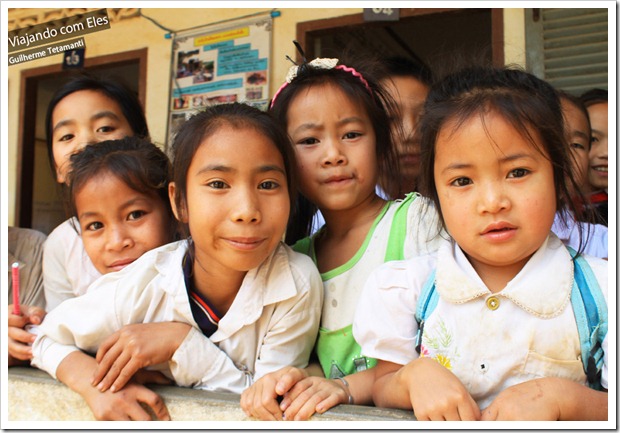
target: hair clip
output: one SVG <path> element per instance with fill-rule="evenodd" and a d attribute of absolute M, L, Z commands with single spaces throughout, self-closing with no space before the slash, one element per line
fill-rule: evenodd
<path fill-rule="evenodd" d="M 339 69 L 350 73 L 361 81 L 371 95 L 373 94 L 368 83 L 358 71 L 351 67 L 344 65 L 338 65 L 339 59 L 333 58 L 317 58 L 307 63 L 304 51 L 298 41 L 294 40 L 293 42 L 302 58 L 302 63 L 298 64 L 287 55 L 286 58 L 294 64 L 290 67 L 286 76 L 285 81 L 275 93 L 271 101 L 270 108 L 273 108 L 276 99 L 283 89 L 295 79 L 298 75 L 302 75 L 307 68 L 328 70 L 331 69 Z"/>

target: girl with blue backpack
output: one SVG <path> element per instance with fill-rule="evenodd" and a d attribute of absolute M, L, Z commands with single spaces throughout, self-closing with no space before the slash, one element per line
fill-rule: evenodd
<path fill-rule="evenodd" d="M 562 113 L 556 91 L 547 83 L 525 72 L 513 69 L 471 68 L 445 78 L 434 86 L 428 96 L 420 129 L 422 148 L 422 192 L 433 199 L 448 236 L 435 254 L 384 264 L 370 275 L 356 310 L 353 333 L 365 356 L 377 358 L 372 395 L 376 406 L 412 409 L 419 420 L 607 420 L 607 261 L 582 255 L 568 248 L 550 231 L 556 212 L 567 210 L 580 215 L 569 192 L 577 190 L 563 133 Z"/>

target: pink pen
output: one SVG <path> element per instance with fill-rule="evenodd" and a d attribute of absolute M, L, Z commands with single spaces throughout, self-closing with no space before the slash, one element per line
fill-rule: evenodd
<path fill-rule="evenodd" d="M 19 263 L 15 261 L 12 265 L 12 279 L 13 301 L 13 315 L 21 315 L 21 311 L 19 301 L 20 284 L 19 275 Z"/>

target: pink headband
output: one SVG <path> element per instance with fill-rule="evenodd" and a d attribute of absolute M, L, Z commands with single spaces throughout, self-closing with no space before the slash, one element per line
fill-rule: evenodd
<path fill-rule="evenodd" d="M 361 81 L 371 95 L 373 94 L 368 83 L 361 73 L 351 67 L 344 65 L 337 65 L 338 59 L 318 58 L 306 64 L 317 69 L 339 69 L 350 73 Z M 299 66 L 295 65 L 290 68 L 285 81 L 276 92 L 271 100 L 270 109 L 273 108 L 276 99 L 283 89 L 297 77 Z"/>

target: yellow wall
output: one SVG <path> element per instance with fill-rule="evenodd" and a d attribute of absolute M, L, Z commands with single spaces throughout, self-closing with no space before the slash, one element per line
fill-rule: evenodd
<path fill-rule="evenodd" d="M 87 58 L 148 47 L 146 102 L 145 110 L 151 134 L 155 142 L 163 143 L 167 126 L 171 41 L 163 36 L 167 33 L 143 17 L 135 17 L 112 23 L 110 29 L 85 35 Z M 286 53 L 294 58 L 295 52 L 292 41 L 296 36 L 296 24 L 300 22 L 360 13 L 362 8 L 287 8 L 278 9 L 282 15 L 274 18 L 271 74 L 270 80 L 271 94 L 279 87 L 290 65 L 285 58 Z M 10 66 L 8 70 L 9 87 L 8 96 L 9 129 L 8 134 L 8 192 L 9 196 L 8 223 L 14 224 L 17 173 L 16 169 L 20 91 L 20 75 L 23 70 L 60 63 L 61 56 L 45 58 Z M 177 31 L 270 10 L 257 8 L 193 8 L 189 9 L 173 8 L 145 8 L 142 12 L 166 27 Z M 524 58 L 523 9 L 512 9 L 504 11 L 504 22 L 507 40 L 506 61 L 522 63 Z M 26 15 L 34 10 L 18 9 L 9 11 L 9 18 Z M 509 35 L 518 35 L 515 39 Z"/>

